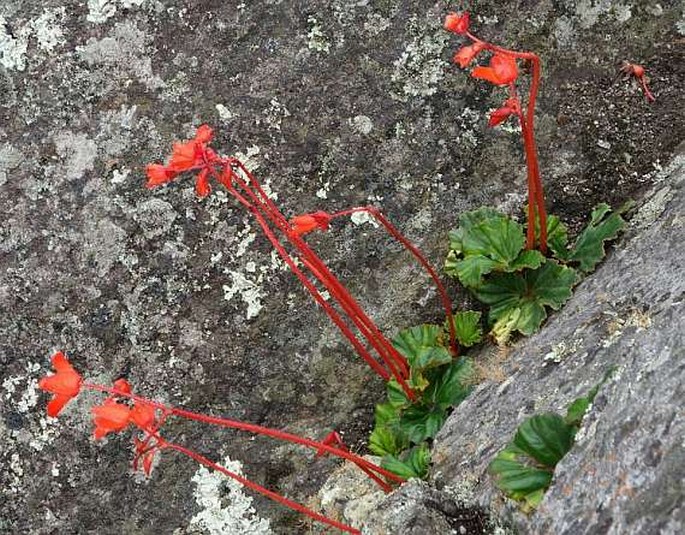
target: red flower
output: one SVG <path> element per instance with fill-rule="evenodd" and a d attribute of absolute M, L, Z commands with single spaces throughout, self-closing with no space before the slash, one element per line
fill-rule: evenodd
<path fill-rule="evenodd" d="M 146 167 L 146 172 L 148 180 L 146 184 L 146 188 L 153 188 L 165 184 L 173 179 L 177 174 L 176 172 L 160 164 L 151 164 Z"/>
<path fill-rule="evenodd" d="M 206 197 L 211 191 L 211 187 L 208 179 L 209 173 L 209 169 L 206 168 L 201 170 L 196 179 L 195 189 L 196 193 L 199 197 Z"/>
<path fill-rule="evenodd" d="M 648 79 L 647 79 L 644 67 L 638 64 L 634 64 L 627 61 L 623 61 L 620 70 L 625 73 L 627 77 L 634 76 L 640 83 L 645 96 L 650 103 L 656 100 L 654 96 L 651 92 L 648 86 Z"/>
<path fill-rule="evenodd" d="M 184 143 L 176 143 L 173 145 L 172 156 L 168 167 L 172 170 L 178 172 L 186 171 L 191 168 L 205 163 L 207 149 L 206 144 L 213 138 L 213 130 L 207 125 L 201 125 L 197 130 L 194 138 Z"/>
<path fill-rule="evenodd" d="M 462 68 L 466 68 L 484 48 L 484 45 L 480 43 L 475 43 L 471 45 L 463 47 L 454 54 L 453 61 L 456 63 Z"/>
<path fill-rule="evenodd" d="M 57 373 L 39 380 L 39 388 L 46 391 L 50 392 L 55 395 L 47 405 L 47 412 L 49 416 L 56 417 L 62 409 L 70 400 L 78 395 L 83 379 L 75 370 L 62 352 L 57 352 L 52 357 L 52 365 Z"/>
<path fill-rule="evenodd" d="M 500 54 L 496 54 L 491 58 L 489 67 L 477 66 L 472 73 L 472 77 L 483 79 L 496 85 L 507 85 L 517 79 L 518 71 L 516 61 L 514 58 Z"/>
<path fill-rule="evenodd" d="M 297 216 L 290 220 L 290 224 L 294 233 L 298 235 L 302 235 L 317 229 L 326 231 L 329 228 L 331 216 L 323 211 L 319 211 L 314 213 Z"/>
<path fill-rule="evenodd" d="M 514 98 L 511 98 L 506 100 L 503 106 L 493 111 L 490 115 L 488 126 L 493 127 L 498 125 L 505 121 L 511 115 L 520 113 L 520 105 L 518 99 Z"/>
<path fill-rule="evenodd" d="M 123 430 L 128 426 L 130 417 L 131 409 L 127 406 L 119 403 L 112 399 L 106 399 L 102 405 L 96 406 L 91 409 L 95 426 L 94 436 L 97 440 L 112 432 L 117 432 Z"/>
<path fill-rule="evenodd" d="M 207 125 L 201 125 L 197 130 L 194 138 L 184 143 L 174 143 L 170 160 L 168 165 L 152 164 L 147 166 L 146 171 L 148 179 L 146 187 L 151 188 L 168 183 L 180 173 L 185 171 L 204 166 L 197 177 L 196 190 L 198 196 L 204 197 L 210 193 L 211 189 L 208 179 L 210 170 L 209 165 L 216 162 L 219 158 L 213 150 L 207 147 L 213 136 L 213 130 Z"/>
<path fill-rule="evenodd" d="M 155 422 L 155 409 L 151 404 L 136 402 L 130 412 L 129 420 L 142 430 L 146 430 L 152 427 Z"/>
<path fill-rule="evenodd" d="M 461 14 L 451 12 L 446 16 L 444 24 L 444 28 L 448 31 L 459 34 L 464 34 L 469 30 L 470 16 L 468 12 Z"/>

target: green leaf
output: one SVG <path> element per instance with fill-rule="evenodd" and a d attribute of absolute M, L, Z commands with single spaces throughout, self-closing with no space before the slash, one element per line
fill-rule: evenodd
<path fill-rule="evenodd" d="M 470 228 L 486 220 L 498 217 L 504 217 L 504 215 L 494 209 L 486 207 L 481 207 L 479 209 L 461 214 L 459 221 L 459 227 L 449 233 L 450 243 L 450 249 L 457 251 L 460 254 L 463 250 L 463 246 L 464 234 L 468 232 Z"/>
<path fill-rule="evenodd" d="M 495 475 L 497 486 L 510 497 L 525 502 L 525 509 L 532 509 L 540 503 L 545 491 L 551 483 L 555 466 L 569 451 L 573 443 L 576 427 L 567 424 L 560 415 L 552 413 L 547 413 L 528 418 L 519 426 L 512 442 L 497 455 L 490 464 L 489 471 Z"/>
<path fill-rule="evenodd" d="M 547 219 L 547 242 L 550 250 L 551 250 L 555 257 L 561 260 L 567 260 L 570 253 L 567 248 L 568 240 L 568 235 L 566 227 L 557 216 L 550 215 Z"/>
<path fill-rule="evenodd" d="M 444 347 L 421 347 L 416 353 L 414 358 L 410 362 L 411 369 L 425 370 L 449 363 L 452 359 L 451 353 Z"/>
<path fill-rule="evenodd" d="M 519 256 L 512 262 L 505 271 L 511 272 L 516 271 L 521 271 L 526 268 L 536 269 L 544 263 L 546 259 L 538 250 L 526 250 L 521 252 Z"/>
<path fill-rule="evenodd" d="M 393 422 L 397 421 L 399 418 L 399 412 L 397 408 L 391 403 L 384 403 L 380 404 L 377 404 L 375 408 L 375 421 L 377 426 L 381 426 Z"/>
<path fill-rule="evenodd" d="M 546 413 L 528 418 L 519 427 L 513 440 L 514 445 L 544 466 L 553 469 L 559 461 L 571 449 L 575 432 L 574 428 L 566 423 L 562 417 L 554 413 Z"/>
<path fill-rule="evenodd" d="M 518 450 L 510 446 L 501 451 L 489 465 L 489 469 L 496 477 L 496 485 L 513 499 L 531 501 L 531 497 L 539 503 L 537 494 L 544 491 L 550 485 L 553 475 L 551 471 L 537 467 L 527 465 Z"/>
<path fill-rule="evenodd" d="M 473 291 L 477 298 L 490 306 L 489 320 L 496 323 L 495 329 L 500 332 L 512 332 L 516 330 L 527 335 L 534 333 L 546 317 L 545 305 L 557 310 L 570 298 L 572 286 L 577 282 L 577 275 L 574 269 L 559 265 L 554 261 L 549 260 L 536 270 L 527 270 L 523 273 L 508 273 L 494 274 L 483 286 Z"/>
<path fill-rule="evenodd" d="M 395 379 L 391 379 L 391 380 L 387 382 L 386 387 L 388 402 L 391 405 L 396 408 L 401 408 L 407 406 L 411 404 L 410 400 L 407 397 L 403 389 Z"/>
<path fill-rule="evenodd" d="M 398 434 L 394 432 L 391 428 L 377 425 L 372 432 L 369 441 L 369 449 L 375 454 L 380 456 L 389 455 L 396 455 L 407 445 Z"/>
<path fill-rule="evenodd" d="M 474 374 L 473 361 L 464 357 L 455 360 L 448 366 L 439 370 L 439 375 L 432 377 L 431 383 L 425 394 L 424 398 L 429 400 L 443 409 L 456 406 L 460 403 L 471 393 Z"/>
<path fill-rule="evenodd" d="M 413 443 L 419 443 L 428 438 L 434 437 L 442 426 L 446 417 L 445 409 L 435 406 L 412 405 L 403 412 L 400 418 L 399 424 L 399 428 L 408 438 Z"/>
<path fill-rule="evenodd" d="M 482 330 L 480 322 L 481 312 L 473 311 L 463 311 L 454 315 L 454 325 L 457 339 L 460 345 L 464 347 L 469 347 L 481 341 L 482 339 Z"/>
<path fill-rule="evenodd" d="M 420 360 L 419 355 L 422 349 L 427 348 L 443 347 L 443 330 L 440 325 L 424 324 L 400 331 L 391 341 L 392 345 L 406 358 L 412 367 Z"/>
<path fill-rule="evenodd" d="M 629 206 L 627 205 L 610 215 L 611 209 L 607 204 L 602 203 L 593 210 L 590 222 L 579 236 L 568 257 L 569 261 L 576 261 L 580 263 L 580 269 L 585 272 L 590 272 L 605 255 L 604 242 L 615 239 L 626 224 L 621 215 Z"/>
<path fill-rule="evenodd" d="M 449 275 L 457 277 L 464 286 L 474 288 L 482 284 L 483 276 L 494 271 L 509 271 L 521 269 L 528 264 L 537 266 L 544 260 L 541 255 L 528 254 L 522 257 L 518 266 L 515 263 L 520 254 L 525 242 L 522 227 L 510 218 L 493 210 L 481 209 L 461 215 L 459 228 L 450 233 L 450 251 L 444 268 Z"/>
<path fill-rule="evenodd" d="M 483 276 L 495 270 L 501 264 L 482 255 L 469 256 L 462 260 L 457 260 L 452 251 L 448 256 L 445 267 L 445 270 L 448 275 L 456 276 L 462 285 L 468 288 L 478 287 L 482 282 Z"/>
<path fill-rule="evenodd" d="M 406 479 L 415 478 L 426 478 L 430 464 L 430 451 L 426 443 L 422 443 L 414 448 L 404 455 L 402 460 L 395 456 L 388 456 L 383 459 L 381 465 L 384 468 Z"/>
<path fill-rule="evenodd" d="M 407 359 L 411 369 L 410 385 L 413 390 L 420 392 L 426 389 L 429 383 L 425 376 L 425 371 L 451 362 L 452 358 L 450 351 L 442 345 L 444 335 L 442 327 L 438 325 L 430 325 L 426 324 L 403 330 L 392 341 L 393 346 Z"/>
<path fill-rule="evenodd" d="M 521 225 L 504 215 L 487 219 L 473 226 L 464 235 L 462 244 L 464 256 L 478 255 L 485 256 L 504 266 L 516 259 L 525 244 L 525 239 Z"/>

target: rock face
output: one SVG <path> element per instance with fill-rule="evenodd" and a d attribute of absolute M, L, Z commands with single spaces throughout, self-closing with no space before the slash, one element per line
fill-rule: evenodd
<path fill-rule="evenodd" d="M 458 71 L 448 60 L 459 43 L 440 28 L 448 4 L 413 0 L 354 1 L 332 0 L 201 2 L 190 0 L 77 0 L 41 2 L 0 1 L 0 399 L 0 531 L 15 533 L 156 533 L 215 532 L 249 524 L 255 532 L 299 533 L 302 519 L 258 497 L 252 502 L 238 489 L 223 487 L 191 462 L 166 453 L 148 481 L 132 474 L 130 436 L 113 436 L 101 444 L 90 439 L 89 398 L 78 399 L 57 422 L 44 417 L 45 400 L 36 387 L 54 349 L 64 349 L 87 378 L 106 383 L 125 375 L 139 393 L 187 408 L 256 422 L 320 438 L 336 427 L 354 449 L 362 449 L 382 387 L 288 272 L 282 269 L 251 219 L 220 192 L 198 202 L 188 180 L 152 192 L 143 188 L 143 165 L 164 158 L 174 140 L 188 138 L 202 122 L 217 127 L 217 149 L 243 157 L 273 193 L 286 215 L 375 203 L 440 265 L 446 234 L 460 212 L 486 203 L 517 212 L 524 196 L 525 174 L 517 132 L 486 129 L 487 111 L 501 104 L 503 93 Z M 538 105 L 538 138 L 551 208 L 575 228 L 597 201 L 618 204 L 648 187 L 683 135 L 685 79 L 678 41 L 685 29 L 679 4 L 635 7 L 624 2 L 479 2 L 474 24 L 492 40 L 538 51 L 545 61 L 545 77 Z M 309 238 L 385 332 L 440 318 L 438 301 L 406 254 L 369 224 L 340 223 L 328 234 Z M 174 421 L 165 428 L 172 437 L 234 467 L 240 461 L 246 476 L 302 501 L 318 488 L 334 463 L 267 440 Z M 645 63 L 658 102 L 649 107 L 633 83 L 615 80 L 615 63 L 622 58 Z M 467 298 L 455 289 L 458 305 Z"/>
<path fill-rule="evenodd" d="M 456 409 L 436 438 L 433 453 L 432 484 L 444 492 L 425 487 L 414 488 L 410 505 L 402 504 L 404 489 L 387 499 L 368 521 L 368 533 L 387 535 L 405 533 L 396 522 L 401 515 L 407 525 L 422 521 L 424 533 L 450 533 L 445 527 L 453 518 L 449 510 L 427 516 L 424 503 L 449 499 L 454 488 L 461 489 L 461 506 L 484 507 L 519 533 L 542 534 L 679 534 L 685 529 L 685 463 L 684 383 L 685 379 L 685 278 L 682 273 L 685 257 L 681 244 L 685 234 L 685 152 L 670 167 L 659 188 L 634 219 L 626 243 L 578 287 L 562 311 L 554 315 L 539 333 L 513 346 L 504 360 L 490 359 L 490 366 L 499 365 L 503 381 L 485 381 Z M 486 468 L 494 456 L 510 441 L 522 419 L 547 410 L 564 414 L 571 401 L 585 394 L 610 371 L 610 375 L 584 419 L 573 448 L 557 466 L 551 486 L 537 510 L 526 517 L 495 488 Z"/>

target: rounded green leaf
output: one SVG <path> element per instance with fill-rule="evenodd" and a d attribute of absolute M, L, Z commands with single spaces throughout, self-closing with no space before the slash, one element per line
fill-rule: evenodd
<path fill-rule="evenodd" d="M 559 461 L 570 450 L 573 443 L 575 431 L 574 427 L 567 424 L 560 415 L 553 413 L 536 415 L 524 421 L 519 427 L 513 440 L 513 444 L 543 465 L 553 469 Z"/>

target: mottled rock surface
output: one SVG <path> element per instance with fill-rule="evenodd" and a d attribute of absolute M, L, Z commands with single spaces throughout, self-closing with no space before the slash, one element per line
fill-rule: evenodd
<path fill-rule="evenodd" d="M 256 532 L 297 533 L 305 529 L 300 517 L 257 497 L 253 503 L 236 489 L 223 487 L 191 462 L 166 453 L 148 481 L 131 473 L 130 436 L 113 436 L 101 444 L 91 440 L 87 409 L 93 396 L 74 402 L 58 421 L 45 419 L 43 397 L 36 388 L 54 348 L 64 349 L 89 379 L 107 382 L 125 375 L 139 392 L 169 403 L 321 437 L 334 427 L 343 431 L 351 447 L 362 448 L 382 388 L 289 274 L 281 268 L 248 216 L 219 193 L 199 203 L 188 181 L 151 192 L 142 188 L 144 164 L 164 157 L 172 141 L 189 136 L 203 121 L 217 126 L 220 150 L 243 156 L 276 196 L 286 215 L 308 210 L 376 203 L 439 264 L 444 254 L 446 234 L 460 212 L 487 202 L 517 212 L 524 196 L 525 172 L 517 133 L 513 129 L 485 130 L 486 112 L 500 104 L 502 92 L 474 81 L 448 63 L 457 42 L 439 28 L 448 2 L 319 0 L 232 2 L 153 0 L 5 1 L 0 3 L 0 357 L 0 531 L 11 533 L 217 533 L 228 526 L 251 525 Z M 544 58 L 546 75 L 538 105 L 538 136 L 550 207 L 576 228 L 596 202 L 620 203 L 648 188 L 682 136 L 684 86 L 681 42 L 685 26 L 679 2 L 555 2 L 482 1 L 473 6 L 481 33 L 504 44 L 536 49 Z M 386 331 L 440 317 L 437 300 L 405 253 L 370 225 L 347 223 L 311 240 Z M 334 463 L 263 439 L 172 421 L 165 431 L 177 440 L 225 462 L 241 461 L 248 477 L 302 501 L 318 488 Z M 648 106 L 635 85 L 615 79 L 616 63 L 625 58 L 646 64 L 658 102 Z"/>
<path fill-rule="evenodd" d="M 494 509 L 523 533 L 588 534 L 678 534 L 685 530 L 685 447 L 682 440 L 685 435 L 685 288 L 683 239 L 685 235 L 685 154 L 676 160 L 658 191 L 633 220 L 632 236 L 592 275 L 579 285 L 563 310 L 550 319 L 540 333 L 514 346 L 501 367 L 504 382 L 486 381 L 454 412 L 435 440 L 433 476 L 437 485 L 471 485 L 475 502 Z M 564 414 L 571 401 L 584 395 L 613 369 L 585 417 L 571 452 L 557 465 L 553 483 L 536 512 L 527 517 L 518 513 L 511 502 L 504 503 L 486 468 L 493 457 L 513 436 L 517 426 L 527 417 L 547 410 Z"/>

